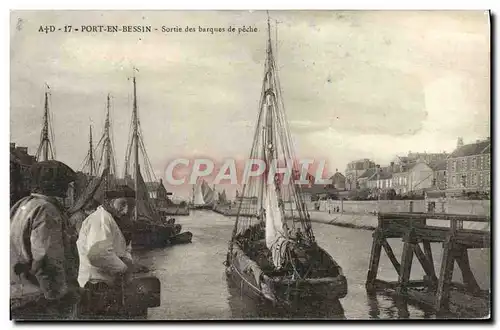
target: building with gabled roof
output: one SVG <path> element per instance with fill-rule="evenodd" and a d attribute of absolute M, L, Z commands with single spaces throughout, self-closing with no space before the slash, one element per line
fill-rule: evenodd
<path fill-rule="evenodd" d="M 474 143 L 466 144 L 463 145 L 458 144 L 456 148 L 447 160 L 447 192 L 451 195 L 460 193 L 464 191 L 469 192 L 483 192 L 491 190 L 490 171 L 491 173 L 491 142 L 489 137 L 485 140 L 478 140 Z M 459 143 L 463 144 L 463 140 L 459 139 Z"/>

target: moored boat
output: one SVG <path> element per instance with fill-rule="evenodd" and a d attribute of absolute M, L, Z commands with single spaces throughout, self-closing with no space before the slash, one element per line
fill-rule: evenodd
<path fill-rule="evenodd" d="M 187 232 L 180 233 L 170 238 L 172 244 L 180 244 L 191 243 L 193 234 L 189 231 L 185 231 Z"/>
<path fill-rule="evenodd" d="M 295 183 L 296 174 L 301 172 L 292 164 L 292 175 L 288 176 L 276 174 L 276 164 L 283 164 L 295 158 L 291 137 L 286 118 L 279 80 L 272 48 L 270 34 L 270 25 L 268 20 L 269 35 L 265 73 L 260 102 L 259 114 L 249 159 L 259 159 L 264 161 L 266 168 L 264 175 L 244 185 L 242 194 L 238 200 L 238 210 L 225 264 L 227 273 L 249 293 L 280 306 L 292 309 L 315 300 L 338 299 L 345 297 L 347 293 L 347 282 L 341 267 L 315 240 L 308 211 L 302 197 L 301 186 Z M 288 214 L 292 214 L 291 220 Z"/>

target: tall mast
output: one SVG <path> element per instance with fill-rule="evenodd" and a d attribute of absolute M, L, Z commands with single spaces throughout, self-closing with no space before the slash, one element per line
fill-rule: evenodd
<path fill-rule="evenodd" d="M 42 145 L 44 145 L 45 146 L 41 148 L 44 148 L 43 153 L 44 157 L 43 159 L 44 161 L 48 160 L 48 146 L 47 144 L 49 143 L 48 130 L 48 91 L 46 91 L 45 94 L 44 114 L 44 118 L 42 132 Z"/>
<path fill-rule="evenodd" d="M 44 105 L 44 110 L 43 123 L 41 135 L 40 142 L 37 152 L 36 157 L 38 161 L 45 161 L 49 160 L 49 148 L 50 150 L 50 158 L 54 160 L 54 154 L 52 144 L 49 137 L 49 132 L 50 128 L 49 123 L 49 99 L 50 87 L 46 84 L 45 98 Z"/>
<path fill-rule="evenodd" d="M 108 93 L 107 97 L 106 116 L 104 133 L 105 135 L 105 168 L 106 168 L 110 169 L 111 165 L 111 156 L 110 125 L 110 94 Z"/>
<path fill-rule="evenodd" d="M 136 84 L 135 69 L 134 67 L 133 84 L 133 140 L 136 142 L 133 142 L 134 150 L 134 167 L 135 165 L 134 172 L 134 187 L 136 198 L 136 205 L 138 201 L 138 186 L 139 164 L 139 147 L 138 124 L 137 105 Z M 135 220 L 137 221 L 138 216 L 138 212 L 137 207 L 135 207 Z"/>
<path fill-rule="evenodd" d="M 195 184 L 193 184 L 193 187 L 192 192 L 193 190 L 192 199 L 192 205 L 194 205 L 195 195 Z"/>
<path fill-rule="evenodd" d="M 268 36 L 267 59 L 266 84 L 264 98 L 265 96 L 265 100 L 262 106 L 267 108 L 265 120 L 265 125 L 266 129 L 262 132 L 264 137 L 263 138 L 263 154 L 266 164 L 266 169 L 269 169 L 269 162 L 271 161 L 274 148 L 272 138 L 273 134 L 272 129 L 272 107 L 270 98 L 270 94 L 273 93 L 272 88 L 272 62 L 271 58 L 272 54 L 271 33 L 269 12 L 268 14 Z M 264 186 L 267 184 L 264 182 L 261 187 L 260 197 L 261 199 L 261 208 L 263 208 L 264 202 L 263 200 L 264 196 Z M 265 178 L 268 178 L 268 170 L 265 170 Z"/>
<path fill-rule="evenodd" d="M 93 146 L 92 139 L 92 125 L 90 125 L 89 140 L 89 154 L 90 172 L 90 176 L 93 176 L 95 171 L 94 166 Z"/>

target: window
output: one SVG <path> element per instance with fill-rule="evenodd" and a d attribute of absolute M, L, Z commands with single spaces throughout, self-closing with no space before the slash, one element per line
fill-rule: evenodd
<path fill-rule="evenodd" d="M 457 183 L 456 176 L 452 176 L 452 185 L 455 186 L 456 186 Z"/>
<path fill-rule="evenodd" d="M 490 167 L 490 156 L 489 154 L 485 156 L 484 167 L 485 169 L 489 169 Z"/>
<path fill-rule="evenodd" d="M 462 175 L 461 178 L 461 185 L 462 187 L 466 187 L 467 185 L 467 177 L 466 175 Z"/>
<path fill-rule="evenodd" d="M 484 185 L 484 177 L 483 173 L 480 173 L 479 176 L 479 185 L 482 186 Z"/>
<path fill-rule="evenodd" d="M 490 174 L 488 171 L 485 176 L 485 185 L 488 186 L 490 185 Z"/>
<path fill-rule="evenodd" d="M 472 173 L 471 178 L 471 185 L 473 186 L 477 184 L 477 173 Z"/>
<path fill-rule="evenodd" d="M 466 158 L 463 158 L 461 161 L 461 171 L 465 172 L 466 170 L 467 172 L 467 162 Z"/>
<path fill-rule="evenodd" d="M 473 157 L 472 160 L 471 165 L 471 169 L 474 169 L 472 170 L 476 169 L 477 164 L 475 163 L 477 162 L 476 157 Z"/>
<path fill-rule="evenodd" d="M 453 161 L 452 162 L 452 172 L 456 172 L 457 170 L 457 161 L 455 160 Z"/>
<path fill-rule="evenodd" d="M 428 205 L 428 212 L 431 213 L 435 212 L 436 204 L 435 202 L 429 202 Z"/>

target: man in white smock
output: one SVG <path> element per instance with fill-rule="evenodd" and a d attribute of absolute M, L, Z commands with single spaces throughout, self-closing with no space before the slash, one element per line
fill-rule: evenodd
<path fill-rule="evenodd" d="M 127 186 L 120 186 L 115 189 L 106 192 L 106 202 L 100 206 L 84 220 L 78 237 L 77 244 L 80 261 L 78 280 L 79 284 L 89 292 L 87 299 L 91 300 L 89 306 L 94 309 L 93 313 L 107 313 L 120 308 L 120 300 L 124 293 L 124 286 L 133 270 L 133 265 L 131 253 L 131 231 L 132 215 L 135 205 L 135 192 Z"/>

